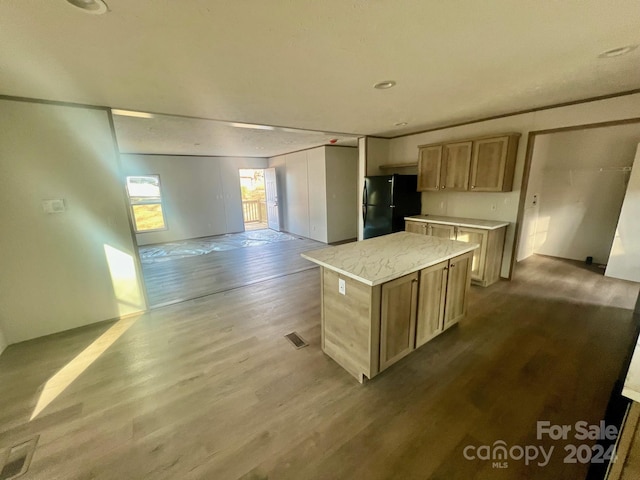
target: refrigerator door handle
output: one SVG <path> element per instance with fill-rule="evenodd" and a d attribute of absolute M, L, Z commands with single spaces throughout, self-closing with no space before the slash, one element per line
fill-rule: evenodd
<path fill-rule="evenodd" d="M 367 210 L 368 195 L 366 183 L 365 182 L 363 190 L 362 207 L 363 225 L 366 224 Z"/>

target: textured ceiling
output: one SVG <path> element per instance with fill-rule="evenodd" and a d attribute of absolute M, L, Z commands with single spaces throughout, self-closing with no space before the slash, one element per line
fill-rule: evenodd
<path fill-rule="evenodd" d="M 597 54 L 615 47 L 640 43 L 640 3 L 636 0 L 494 0 L 485 3 L 472 0 L 429 1 L 425 0 L 238 0 L 234 1 L 190 0 L 160 2 L 151 0 L 107 0 L 111 12 L 100 16 L 86 14 L 62 0 L 0 0 L 0 94 L 112 106 L 116 108 L 334 132 L 389 136 L 524 109 L 640 88 L 640 49 L 620 57 L 600 59 Z M 398 84 L 390 90 L 374 90 L 372 84 L 389 78 Z"/>
<path fill-rule="evenodd" d="M 288 128 L 268 127 L 257 125 L 244 124 L 162 115 L 154 115 L 149 119 L 118 115 L 114 115 L 114 121 L 119 148 L 122 153 L 136 153 L 190 155 L 241 156 L 246 157 L 269 157 L 322 145 L 331 144 L 357 147 L 357 137 L 326 132 L 310 131 Z"/>

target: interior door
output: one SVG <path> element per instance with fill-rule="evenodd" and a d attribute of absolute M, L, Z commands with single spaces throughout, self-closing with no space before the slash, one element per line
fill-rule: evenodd
<path fill-rule="evenodd" d="M 280 231 L 279 209 L 278 204 L 278 195 L 277 178 L 275 168 L 268 168 L 264 171 L 267 214 L 268 227 L 273 230 Z"/>

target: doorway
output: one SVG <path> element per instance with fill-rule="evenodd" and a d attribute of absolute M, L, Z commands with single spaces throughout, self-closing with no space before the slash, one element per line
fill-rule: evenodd
<path fill-rule="evenodd" d="M 544 255 L 597 265 L 602 275 L 608 262 L 619 215 L 633 163 L 636 147 L 640 140 L 640 130 L 637 122 L 618 122 L 537 132 L 532 132 L 529 139 L 529 152 L 523 185 L 524 194 L 521 203 L 520 222 L 521 226 L 515 261 L 520 262 L 533 255 Z"/>
<path fill-rule="evenodd" d="M 268 223 L 265 186 L 265 177 L 263 169 L 240 169 L 239 172 L 241 191 L 243 218 L 245 231 L 264 229 L 268 228 Z"/>

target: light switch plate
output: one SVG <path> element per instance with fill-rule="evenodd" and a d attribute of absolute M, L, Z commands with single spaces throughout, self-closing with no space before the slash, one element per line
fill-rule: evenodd
<path fill-rule="evenodd" d="M 52 199 L 48 200 L 42 200 L 42 206 L 44 213 L 52 214 L 55 213 L 63 213 L 66 209 L 64 199 Z"/>
<path fill-rule="evenodd" d="M 344 279 L 339 279 L 338 285 L 339 293 L 343 295 L 346 295 L 346 283 Z"/>

